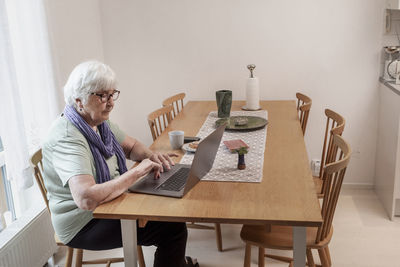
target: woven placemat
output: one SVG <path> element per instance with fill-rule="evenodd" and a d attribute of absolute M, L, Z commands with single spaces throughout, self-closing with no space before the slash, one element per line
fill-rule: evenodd
<path fill-rule="evenodd" d="M 267 126 L 264 128 L 252 131 L 225 131 L 223 136 L 212 168 L 208 174 L 202 178 L 202 180 L 215 181 L 255 182 L 261 182 L 262 178 L 264 157 L 264 153 L 267 131 Z M 250 146 L 248 152 L 245 156 L 246 169 L 240 171 L 237 167 L 238 159 L 237 153 L 233 153 L 224 145 L 223 141 L 232 140 L 235 139 L 240 139 Z M 215 121 L 219 119 L 217 116 L 217 112 L 213 111 L 208 115 L 206 120 L 198 132 L 197 136 L 203 139 L 216 129 Z M 232 111 L 230 116 L 257 116 L 268 120 L 268 113 L 264 110 L 258 111 Z M 182 158 L 180 163 L 185 164 L 191 164 L 195 154 L 187 152 Z"/>

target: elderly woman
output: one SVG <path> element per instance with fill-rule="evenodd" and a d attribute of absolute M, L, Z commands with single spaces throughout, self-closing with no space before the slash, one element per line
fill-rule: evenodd
<path fill-rule="evenodd" d="M 90 61 L 78 65 L 72 72 L 64 88 L 64 94 L 66 105 L 63 113 L 52 125 L 50 132 L 43 145 L 44 180 L 48 191 L 52 222 L 55 230 L 62 242 L 71 247 L 94 250 L 102 250 L 122 247 L 121 226 L 119 220 L 103 219 L 94 219 L 91 212 L 100 204 L 111 200 L 117 197 L 127 190 L 137 179 L 153 171 L 156 179 L 160 172 L 167 171 L 174 163 L 170 158 L 176 154 L 162 154 L 154 152 L 132 137 L 128 136 L 109 120 L 109 116 L 120 93 L 116 88 L 115 74 L 110 67 L 100 62 Z M 148 222 L 145 227 L 137 229 L 138 245 L 154 245 L 158 247 L 155 253 L 154 266 L 194 266 L 188 256 L 189 264 L 185 258 L 185 252 L 187 236 L 187 231 L 185 223 L 155 222 Z M 125 158 L 141 162 L 134 168 L 127 170 Z"/>

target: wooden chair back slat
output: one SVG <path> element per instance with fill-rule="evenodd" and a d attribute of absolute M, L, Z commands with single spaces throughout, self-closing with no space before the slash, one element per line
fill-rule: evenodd
<path fill-rule="evenodd" d="M 164 128 L 163 126 L 164 129 L 168 126 L 167 121 L 167 114 L 163 114 L 163 122 Z"/>
<path fill-rule="evenodd" d="M 172 118 L 174 118 L 182 111 L 184 107 L 184 104 L 183 99 L 185 98 L 186 94 L 184 93 L 179 93 L 164 100 L 162 103 L 163 106 L 167 106 L 171 105 L 173 109 L 172 116 Z"/>
<path fill-rule="evenodd" d="M 47 208 L 50 212 L 47 195 L 47 190 L 45 186 L 44 181 L 42 174 L 43 170 L 42 155 L 42 150 L 40 149 L 37 151 L 31 156 L 30 161 L 31 166 L 34 170 L 34 175 L 37 183 L 41 192 L 43 198 L 45 202 Z"/>
<path fill-rule="evenodd" d="M 318 230 L 315 242 L 318 243 L 324 240 L 329 234 L 331 230 L 334 215 L 342 185 L 348 164 L 350 160 L 351 151 L 350 147 L 347 143 L 342 137 L 338 135 L 334 135 L 332 143 L 334 148 L 338 151 L 341 151 L 337 157 L 333 158 L 331 162 L 325 165 L 323 175 L 324 182 L 323 187 L 323 200 L 322 204 L 321 213 L 323 219 L 323 223 L 318 229 Z"/>
<path fill-rule="evenodd" d="M 332 136 L 336 134 L 341 136 L 344 130 L 345 124 L 345 120 L 342 116 L 335 112 L 329 109 L 325 109 L 325 114 L 327 118 L 324 140 L 321 158 L 321 164 L 319 176 L 322 180 L 323 174 L 324 166 L 330 162 L 336 157 L 337 148 L 332 150 L 333 140 Z"/>
<path fill-rule="evenodd" d="M 300 93 L 296 93 L 297 103 L 297 109 L 301 127 L 304 136 L 305 133 L 308 120 L 309 114 L 311 108 L 312 102 L 311 98 L 305 95 Z"/>
<path fill-rule="evenodd" d="M 163 107 L 154 111 L 148 115 L 147 120 L 148 118 L 148 123 L 150 128 L 153 140 L 154 141 L 158 138 L 167 127 L 168 126 L 172 119 L 172 115 L 173 109 L 172 105 L 168 105 L 168 106 Z"/>

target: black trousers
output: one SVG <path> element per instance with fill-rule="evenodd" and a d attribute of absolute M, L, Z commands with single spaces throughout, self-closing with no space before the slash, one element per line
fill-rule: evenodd
<path fill-rule="evenodd" d="M 144 228 L 137 227 L 137 237 L 138 245 L 147 246 L 153 245 L 157 247 L 154 259 L 154 267 L 179 267 L 184 266 L 184 261 L 187 237 L 186 223 L 162 222 L 149 221 Z M 92 250 L 104 250 L 118 248 L 122 247 L 122 240 L 120 220 L 104 219 L 92 219 L 67 245 L 71 247 Z"/>

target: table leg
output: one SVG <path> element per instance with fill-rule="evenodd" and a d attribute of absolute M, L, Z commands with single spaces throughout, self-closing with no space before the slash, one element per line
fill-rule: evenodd
<path fill-rule="evenodd" d="M 123 243 L 124 263 L 125 267 L 137 267 L 137 237 L 136 220 L 127 220 L 121 219 L 121 220 L 122 239 Z"/>
<path fill-rule="evenodd" d="M 296 226 L 294 227 L 293 228 L 293 238 L 294 246 L 293 255 L 294 263 L 294 267 L 304 267 L 306 263 L 306 227 L 300 227 Z"/>

